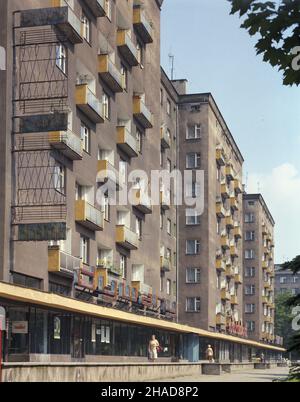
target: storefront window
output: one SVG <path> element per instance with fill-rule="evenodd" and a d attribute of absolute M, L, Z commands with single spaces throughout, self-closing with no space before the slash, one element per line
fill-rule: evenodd
<path fill-rule="evenodd" d="M 13 355 L 28 354 L 29 352 L 28 337 L 29 339 L 29 309 L 21 307 L 12 307 L 7 310 L 7 312 L 9 323 L 9 329 L 8 354 Z"/>

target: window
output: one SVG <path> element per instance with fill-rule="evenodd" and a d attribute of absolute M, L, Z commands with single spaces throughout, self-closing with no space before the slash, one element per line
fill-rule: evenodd
<path fill-rule="evenodd" d="M 167 221 L 167 232 L 170 236 L 171 235 L 172 225 L 171 221 L 169 218 Z"/>
<path fill-rule="evenodd" d="M 248 241 L 255 241 L 255 231 L 246 231 L 245 234 L 245 240 Z"/>
<path fill-rule="evenodd" d="M 193 182 L 191 183 L 186 183 L 186 187 L 185 185 L 186 191 L 186 197 L 193 198 L 199 197 L 201 194 L 201 184 L 197 182 Z"/>
<path fill-rule="evenodd" d="M 171 279 L 170 281 L 168 278 L 167 283 L 167 290 L 166 288 L 167 295 L 171 295 L 172 285 Z"/>
<path fill-rule="evenodd" d="M 171 174 L 172 170 L 172 164 L 170 159 L 167 159 L 167 169 Z"/>
<path fill-rule="evenodd" d="M 56 46 L 56 66 L 65 74 L 67 74 L 67 48 L 62 44 Z"/>
<path fill-rule="evenodd" d="M 80 258 L 81 258 L 83 263 L 87 265 L 88 265 L 89 261 L 89 239 L 86 237 L 81 235 L 80 240 Z"/>
<path fill-rule="evenodd" d="M 161 107 L 163 105 L 164 97 L 164 93 L 162 87 L 160 90 L 160 101 Z"/>
<path fill-rule="evenodd" d="M 186 254 L 189 255 L 196 255 L 200 254 L 200 241 L 198 240 L 187 240 L 186 243 Z"/>
<path fill-rule="evenodd" d="M 87 16 L 83 13 L 82 17 L 82 21 L 83 37 L 88 43 L 91 43 L 91 22 Z"/>
<path fill-rule="evenodd" d="M 191 226 L 195 225 L 199 225 L 200 223 L 200 217 L 197 212 L 198 211 L 193 211 L 193 214 L 190 212 L 192 212 L 190 209 L 187 213 L 186 211 L 186 225 Z"/>
<path fill-rule="evenodd" d="M 163 229 L 164 224 L 163 223 L 163 216 L 164 215 L 160 214 L 160 229 Z"/>
<path fill-rule="evenodd" d="M 12 274 L 11 272 L 12 278 L 12 280 L 13 284 L 22 286 L 33 289 L 41 289 L 42 281 L 43 280 L 21 274 L 13 272 Z"/>
<path fill-rule="evenodd" d="M 170 117 L 171 113 L 171 103 L 169 99 L 167 99 L 167 113 Z"/>
<path fill-rule="evenodd" d="M 247 321 L 246 323 L 247 331 L 250 332 L 255 332 L 255 322 L 253 321 Z"/>
<path fill-rule="evenodd" d="M 142 44 L 138 41 L 137 45 L 138 61 L 141 67 L 143 68 L 144 66 L 144 48 Z"/>
<path fill-rule="evenodd" d="M 199 268 L 190 267 L 186 269 L 186 282 L 189 284 L 199 284 L 201 280 L 201 269 Z"/>
<path fill-rule="evenodd" d="M 54 186 L 55 190 L 63 194 L 65 194 L 65 167 L 61 165 L 57 165 L 56 167 L 55 165 L 54 178 Z"/>
<path fill-rule="evenodd" d="M 122 64 L 121 65 L 121 71 L 123 83 L 123 87 L 126 92 L 128 88 L 128 71 L 126 67 Z"/>
<path fill-rule="evenodd" d="M 245 223 L 254 223 L 255 221 L 255 215 L 252 213 L 246 213 L 245 216 Z"/>
<path fill-rule="evenodd" d="M 246 250 L 245 251 L 245 258 L 246 260 L 255 259 L 255 251 L 252 249 L 248 250 L 250 249 Z"/>
<path fill-rule="evenodd" d="M 107 18 L 110 20 L 112 19 L 112 4 L 111 0 L 105 0 L 105 9 Z"/>
<path fill-rule="evenodd" d="M 102 209 L 103 217 L 104 215 L 104 220 L 108 222 L 110 221 L 110 209 L 109 196 L 107 192 L 103 197 Z"/>
<path fill-rule="evenodd" d="M 137 149 L 140 154 L 142 154 L 143 146 L 143 136 L 140 130 L 137 129 L 136 132 L 137 148 Z"/>
<path fill-rule="evenodd" d="M 189 312 L 200 312 L 201 310 L 201 299 L 198 297 L 191 297 L 186 299 L 186 311 Z"/>
<path fill-rule="evenodd" d="M 81 122 L 81 137 L 83 149 L 86 153 L 90 153 L 90 130 L 85 124 Z"/>
<path fill-rule="evenodd" d="M 126 256 L 122 255 L 120 255 L 120 271 L 122 275 L 122 278 L 125 279 L 126 279 L 127 275 L 127 260 Z"/>
<path fill-rule="evenodd" d="M 141 219 L 138 217 L 136 217 L 136 234 L 137 234 L 139 239 L 141 240 L 142 238 L 142 223 L 143 225 L 142 219 Z"/>
<path fill-rule="evenodd" d="M 255 276 L 255 267 L 246 267 L 245 270 L 245 277 L 248 278 L 254 278 Z"/>
<path fill-rule="evenodd" d="M 189 169 L 193 169 L 200 168 L 201 164 L 201 154 L 199 153 L 188 153 L 186 156 L 186 168 Z"/>
<path fill-rule="evenodd" d="M 287 284 L 288 282 L 288 278 L 284 276 L 281 276 L 280 279 L 280 284 Z"/>
<path fill-rule="evenodd" d="M 255 285 L 246 285 L 245 288 L 245 295 L 246 295 L 250 296 L 255 295 Z"/>
<path fill-rule="evenodd" d="M 255 312 L 255 304 L 251 304 L 247 303 L 245 306 L 245 313 L 250 314 L 256 313 Z"/>
<path fill-rule="evenodd" d="M 192 140 L 201 139 L 201 136 L 202 128 L 200 124 L 194 124 L 196 125 L 188 126 L 187 128 L 187 132 L 186 137 L 188 140 Z"/>
<path fill-rule="evenodd" d="M 105 92 L 102 97 L 102 101 L 104 117 L 108 120 L 110 119 L 110 98 Z"/>
<path fill-rule="evenodd" d="M 68 297 L 71 295 L 71 287 L 66 286 L 58 283 L 50 282 L 49 283 L 49 292 L 52 293 Z"/>

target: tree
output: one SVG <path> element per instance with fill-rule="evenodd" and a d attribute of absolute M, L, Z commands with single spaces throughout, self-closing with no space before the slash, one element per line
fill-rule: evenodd
<path fill-rule="evenodd" d="M 231 15 L 238 13 L 244 20 L 241 27 L 246 29 L 251 36 L 257 35 L 258 39 L 256 45 L 257 54 L 262 54 L 264 61 L 269 63 L 274 67 L 283 72 L 283 81 L 284 85 L 300 85 L 300 0 L 286 0 L 274 1 L 244 0 L 228 0 L 231 4 Z"/>
<path fill-rule="evenodd" d="M 294 333 L 292 329 L 292 321 L 294 317 L 292 314 L 291 308 L 289 305 L 289 301 L 292 295 L 291 293 L 285 293 L 283 294 L 278 294 L 275 299 L 276 309 L 275 324 L 276 334 L 280 336 L 284 339 L 284 346 L 288 348 L 291 346 L 291 341 L 293 337 Z"/>

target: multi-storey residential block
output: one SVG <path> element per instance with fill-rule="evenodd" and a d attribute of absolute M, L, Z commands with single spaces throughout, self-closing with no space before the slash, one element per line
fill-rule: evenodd
<path fill-rule="evenodd" d="M 275 264 L 275 295 L 284 294 L 290 294 L 294 296 L 300 294 L 300 274 L 293 274 L 293 272 L 287 270 L 283 271 L 281 265 L 277 264 L 276 266 Z"/>
<path fill-rule="evenodd" d="M 259 341 L 274 342 L 275 337 L 274 330 L 274 316 L 275 312 L 274 295 L 274 228 L 275 222 L 261 194 L 243 194 L 244 210 L 244 273 L 244 319 L 247 325 L 249 338 Z"/>

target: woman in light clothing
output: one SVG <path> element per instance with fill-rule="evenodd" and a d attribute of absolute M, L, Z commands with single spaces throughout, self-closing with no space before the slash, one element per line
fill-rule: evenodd
<path fill-rule="evenodd" d="M 149 354 L 149 360 L 153 362 L 157 360 L 158 358 L 158 350 L 160 345 L 159 344 L 158 340 L 157 340 L 155 335 L 154 334 L 149 342 L 148 350 Z"/>
<path fill-rule="evenodd" d="M 206 356 L 208 361 L 209 360 L 210 363 L 213 363 L 214 361 L 214 353 L 213 349 L 211 345 L 208 345 L 208 347 L 206 351 Z"/>

